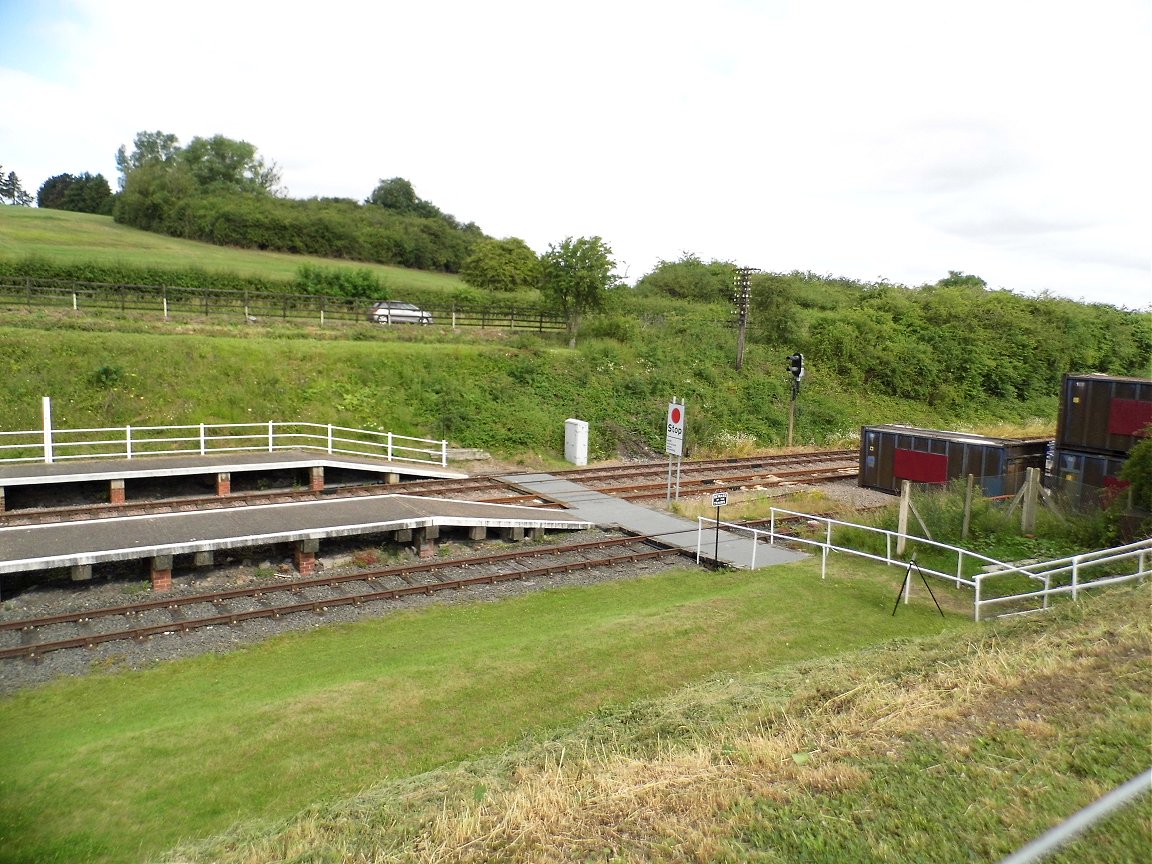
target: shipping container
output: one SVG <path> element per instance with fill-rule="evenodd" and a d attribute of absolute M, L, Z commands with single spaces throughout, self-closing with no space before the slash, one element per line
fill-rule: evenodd
<path fill-rule="evenodd" d="M 1118 377 L 1096 374 L 1064 375 L 1057 425 L 1056 448 L 1061 450 L 1087 452 L 1109 455 L 1124 455 L 1138 442 L 1145 429 L 1152 423 L 1152 379 Z"/>
<path fill-rule="evenodd" d="M 1015 494 L 1023 485 L 1028 467 L 1043 471 L 1051 441 L 1047 439 L 1010 439 L 893 425 L 862 427 L 858 485 L 892 493 L 899 493 L 902 479 L 917 483 L 940 484 L 974 475 L 984 495 L 990 497 Z"/>
<path fill-rule="evenodd" d="M 1056 448 L 1053 454 L 1052 466 L 1048 480 L 1048 486 L 1062 505 L 1078 510 L 1086 510 L 1108 506 L 1129 484 L 1118 476 L 1126 460 L 1122 457 Z"/>

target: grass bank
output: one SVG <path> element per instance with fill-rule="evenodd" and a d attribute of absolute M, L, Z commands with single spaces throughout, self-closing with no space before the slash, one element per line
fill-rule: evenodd
<path fill-rule="evenodd" d="M 0 328 L 0 373 L 4 378 L 2 430 L 38 429 L 41 396 L 52 396 L 55 425 L 74 428 L 293 420 L 344 425 L 449 440 L 453 446 L 485 448 L 504 455 L 562 454 L 564 421 L 572 416 L 589 421 L 592 458 L 663 453 L 665 406 L 674 395 L 687 400 L 689 453 L 782 445 L 787 436 L 789 384 L 776 370 L 773 349 L 749 345 L 744 371 L 731 369 L 730 336 L 722 321 L 690 320 L 669 323 L 661 333 L 640 328 L 627 339 L 588 336 L 573 352 L 547 336 L 450 330 L 446 327 L 386 328 L 357 325 L 340 330 L 270 325 L 221 327 L 194 321 L 98 319 L 67 313 L 12 313 Z M 816 371 L 808 382 L 796 423 L 796 444 L 821 445 L 857 440 L 860 426 L 883 421 L 956 428 L 997 419 L 981 414 L 965 418 L 940 416 L 923 404 L 846 392 Z M 1005 402 L 1000 419 L 1025 422 L 1052 407 Z"/>
<path fill-rule="evenodd" d="M 318 257 L 232 248 L 169 237 L 117 224 L 112 217 L 37 208 L 7 207 L 0 210 L 0 256 L 16 259 L 34 256 L 65 266 L 96 264 L 121 265 L 168 270 L 190 268 L 291 282 L 303 264 L 329 269 L 341 266 L 376 273 L 397 298 L 407 290 L 420 294 L 454 291 L 463 285 L 456 275 L 359 262 L 340 262 Z"/>
<path fill-rule="evenodd" d="M 685 571 L 585 588 L 548 591 L 497 604 L 464 604 L 391 615 L 376 621 L 288 636 L 222 656 L 209 656 L 135 672 L 64 681 L 0 700 L 0 724 L 7 731 L 0 752 L 0 860 L 12 862 L 146 861 L 178 841 L 218 833 L 240 819 L 284 819 L 315 802 L 345 799 L 367 788 L 503 749 L 517 741 L 592 714 L 618 718 L 635 699 L 656 698 L 706 678 L 756 673 L 891 640 L 942 632 L 971 633 L 973 626 L 959 615 L 942 620 L 932 605 L 914 604 L 893 618 L 889 610 L 899 573 L 840 570 L 821 582 L 818 564 L 807 562 L 755 574 Z"/>
<path fill-rule="evenodd" d="M 658 698 L 602 710 L 569 729 L 418 777 L 389 781 L 346 801 L 316 805 L 281 825 L 240 827 L 213 840 L 184 847 L 165 861 L 270 864 L 283 861 L 400 862 L 750 862 L 773 864 L 826 864 L 830 862 L 995 862 L 1147 768 L 1152 737 L 1149 584 L 1100 594 L 1048 615 L 900 640 L 830 658 L 790 662 L 770 650 L 749 671 L 710 677 Z M 1060 864 L 1144 864 L 1152 847 L 1152 795 L 1146 795 L 1048 860 Z"/>

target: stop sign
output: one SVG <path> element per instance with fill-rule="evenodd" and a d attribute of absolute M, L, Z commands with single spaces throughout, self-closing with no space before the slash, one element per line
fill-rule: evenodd
<path fill-rule="evenodd" d="M 682 456 L 685 427 L 685 410 L 683 404 L 670 403 L 668 407 L 666 441 L 666 453 L 671 455 Z"/>

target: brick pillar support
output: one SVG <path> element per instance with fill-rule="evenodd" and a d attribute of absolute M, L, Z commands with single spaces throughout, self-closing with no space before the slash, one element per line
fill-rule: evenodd
<path fill-rule="evenodd" d="M 308 539 L 295 542 L 294 561 L 297 571 L 304 576 L 312 575 L 316 567 L 316 555 L 319 545 L 319 539 Z"/>
<path fill-rule="evenodd" d="M 481 525 L 468 528 L 468 539 L 474 541 L 482 541 L 486 539 L 487 533 L 487 528 Z"/>
<path fill-rule="evenodd" d="M 414 540 L 418 550 L 418 558 L 425 559 L 435 557 L 436 551 L 436 545 L 434 541 L 439 537 L 439 526 L 432 525 L 414 529 Z"/>
<path fill-rule="evenodd" d="M 0 485 L 0 512 L 4 512 L 5 508 L 5 488 Z"/>
<path fill-rule="evenodd" d="M 124 504 L 126 496 L 125 491 L 125 479 L 114 479 L 110 481 L 109 498 L 110 503 L 116 505 Z"/>
<path fill-rule="evenodd" d="M 231 491 L 231 486 L 230 473 L 226 472 L 219 472 L 216 477 L 216 496 L 223 497 L 230 495 Z"/>
<path fill-rule="evenodd" d="M 500 529 L 500 534 L 502 540 L 509 541 L 523 541 L 526 532 L 522 526 L 515 526 L 513 527 L 505 527 Z"/>
<path fill-rule="evenodd" d="M 214 552 L 210 550 L 194 553 L 194 566 L 198 568 L 214 566 Z"/>
<path fill-rule="evenodd" d="M 71 577 L 72 581 L 87 581 L 92 579 L 92 564 L 78 564 L 71 567 Z"/>
<path fill-rule="evenodd" d="M 310 491 L 317 493 L 323 491 L 325 485 L 324 470 L 324 466 L 311 466 L 310 471 L 310 483 L 309 485 Z"/>
<path fill-rule="evenodd" d="M 154 592 L 165 592 L 172 589 L 172 566 L 173 558 L 170 554 L 152 557 L 150 567 L 152 586 Z"/>
<path fill-rule="evenodd" d="M 385 483 L 389 485 L 394 485 L 400 482 L 399 474 L 394 472 L 390 472 L 385 475 Z"/>
<path fill-rule="evenodd" d="M 532 540 L 537 542 L 545 540 L 545 529 L 542 527 L 534 527 L 530 529 L 530 535 Z"/>

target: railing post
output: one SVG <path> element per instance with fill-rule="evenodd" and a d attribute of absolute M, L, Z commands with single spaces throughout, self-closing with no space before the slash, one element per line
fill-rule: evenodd
<path fill-rule="evenodd" d="M 268 421 L 268 452 L 274 452 L 274 430 L 273 421 Z"/>
<path fill-rule="evenodd" d="M 824 581 L 826 577 L 827 556 L 828 558 L 829 547 L 826 545 L 822 547 L 822 573 L 821 577 Z"/>
<path fill-rule="evenodd" d="M 974 622 L 980 622 L 980 610 L 981 596 L 980 598 L 982 582 L 981 574 L 977 573 L 974 580 L 975 584 L 974 597 Z"/>
<path fill-rule="evenodd" d="M 392 461 L 393 455 L 393 433 L 388 431 L 387 436 L 387 459 Z"/>
<path fill-rule="evenodd" d="M 1072 566 L 1072 591 L 1071 593 L 1073 601 L 1076 601 L 1078 596 L 1078 573 L 1080 556 L 1073 557 Z"/>
<path fill-rule="evenodd" d="M 751 563 L 750 570 L 756 570 L 756 554 L 758 543 L 758 536 L 759 532 L 753 528 L 752 533 L 752 544 Z"/>
<path fill-rule="evenodd" d="M 333 427 L 330 422 L 327 426 L 327 452 L 330 456 L 333 451 Z"/>
<path fill-rule="evenodd" d="M 126 459 L 132 459 L 132 450 L 131 427 L 130 425 L 126 425 L 125 430 Z"/>
<path fill-rule="evenodd" d="M 44 463 L 52 463 L 54 458 L 53 449 L 52 423 L 51 410 L 51 397 L 44 396 L 42 400 L 43 437 L 44 459 Z"/>
<path fill-rule="evenodd" d="M 442 467 L 447 467 L 447 440 L 445 439 L 441 441 L 441 463 Z"/>
<path fill-rule="evenodd" d="M 204 423 L 199 423 L 199 430 L 200 455 L 206 455 L 206 448 L 205 425 Z"/>

